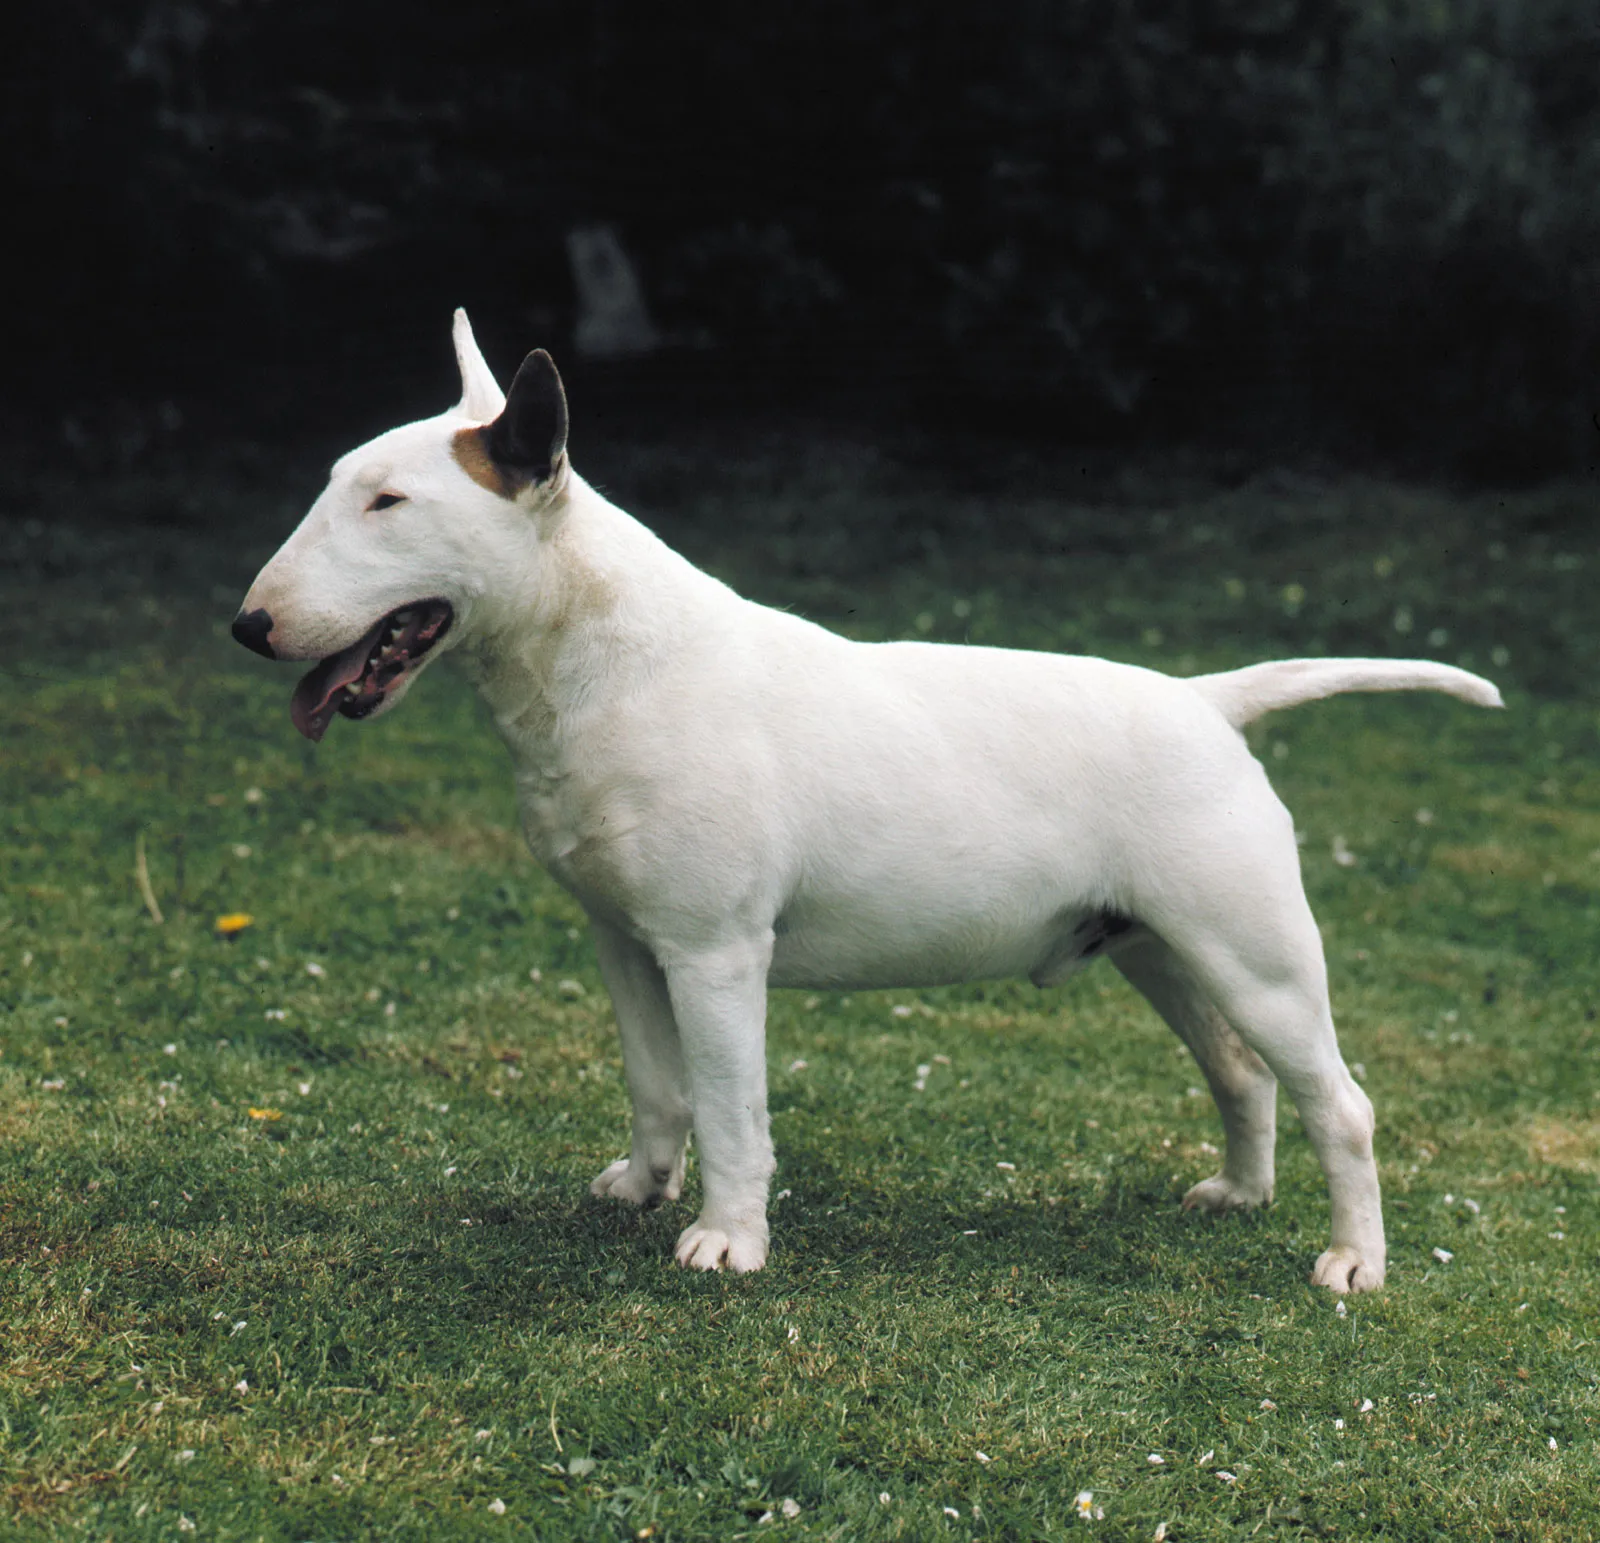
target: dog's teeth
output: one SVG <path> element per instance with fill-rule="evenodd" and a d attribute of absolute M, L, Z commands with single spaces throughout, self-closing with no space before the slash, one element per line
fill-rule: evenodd
<path fill-rule="evenodd" d="M 412 613 L 408 610 L 395 613 L 394 625 L 398 627 L 403 627 L 409 624 Z"/>
<path fill-rule="evenodd" d="M 345 692 L 352 696 L 360 696 L 362 688 L 359 682 L 350 682 L 344 688 Z"/>

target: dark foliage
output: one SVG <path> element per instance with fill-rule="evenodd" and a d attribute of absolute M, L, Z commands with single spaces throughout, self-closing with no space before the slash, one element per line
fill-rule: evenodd
<path fill-rule="evenodd" d="M 806 396 L 850 384 L 906 406 L 1094 434 L 1121 428 L 1161 436 L 1268 407 L 1287 422 L 1340 421 L 1382 451 L 1434 446 L 1439 458 L 1492 474 L 1570 466 L 1587 453 L 1600 319 L 1600 91 L 1592 0 L 1399 7 L 1362 0 L 1014 0 L 1009 6 L 818 3 L 767 10 L 726 4 L 440 7 L 395 0 L 290 7 L 261 0 L 63 0 L 17 41 L 5 108 L 35 274 L 10 322 L 34 378 L 81 390 L 86 368 L 110 395 L 246 386 L 239 402 L 293 389 L 273 410 L 290 417 L 359 383 L 375 415 L 435 398 L 449 306 L 472 305 L 502 367 L 537 341 L 568 352 L 574 305 L 563 240 L 574 224 L 607 220 L 622 232 L 675 360 L 671 378 L 712 377 Z"/>

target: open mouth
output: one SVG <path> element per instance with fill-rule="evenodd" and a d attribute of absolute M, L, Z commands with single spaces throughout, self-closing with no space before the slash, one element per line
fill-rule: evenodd
<path fill-rule="evenodd" d="M 320 741 L 336 713 L 354 720 L 369 717 L 449 630 L 454 612 L 447 600 L 430 599 L 410 603 L 386 615 L 363 637 L 348 648 L 324 659 L 301 679 L 291 700 L 291 717 L 297 729 L 311 741 Z"/>

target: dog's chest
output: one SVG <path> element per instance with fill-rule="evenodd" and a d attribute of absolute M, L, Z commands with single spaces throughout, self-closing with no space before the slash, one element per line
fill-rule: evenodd
<path fill-rule="evenodd" d="M 619 853 L 634 825 L 622 800 L 606 796 L 558 766 L 546 765 L 520 771 L 517 778 L 518 805 L 524 836 L 534 856 L 561 884 L 591 908 L 611 913 L 624 905 L 625 874 Z"/>

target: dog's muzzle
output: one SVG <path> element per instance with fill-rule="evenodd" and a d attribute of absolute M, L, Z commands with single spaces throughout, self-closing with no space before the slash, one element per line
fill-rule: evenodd
<path fill-rule="evenodd" d="M 273 623 L 271 615 L 262 607 L 249 612 L 240 611 L 231 627 L 232 635 L 237 642 L 259 655 L 269 659 L 276 657 L 269 638 Z"/>

